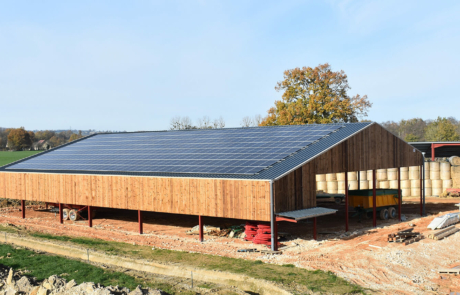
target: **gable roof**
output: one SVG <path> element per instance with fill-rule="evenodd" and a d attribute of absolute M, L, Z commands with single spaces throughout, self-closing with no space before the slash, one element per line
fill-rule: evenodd
<path fill-rule="evenodd" d="M 96 134 L 80 139 L 50 150 L 1 167 L 0 171 L 13 172 L 57 173 L 66 174 L 89 174 L 208 178 L 249 179 L 274 180 L 297 168 L 358 132 L 373 124 L 368 122 L 362 123 L 294 125 L 286 126 L 199 130 L 165 131 Z"/>

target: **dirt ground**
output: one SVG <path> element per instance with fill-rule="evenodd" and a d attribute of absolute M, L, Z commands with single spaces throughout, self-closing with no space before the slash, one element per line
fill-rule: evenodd
<path fill-rule="evenodd" d="M 85 220 L 75 222 L 67 221 L 61 226 L 58 214 L 44 210 L 38 206 L 28 206 L 26 212 L 26 219 L 22 219 L 19 208 L 10 207 L 0 209 L 1 222 L 22 226 L 34 230 L 60 235 L 89 237 L 126 242 L 173 250 L 182 250 L 238 258 L 258 260 L 279 264 L 294 264 L 299 267 L 331 271 L 344 278 L 380 294 L 447 294 L 451 292 L 460 292 L 460 276 L 446 274 L 440 275 L 437 269 L 460 265 L 460 232 L 440 241 L 436 241 L 426 238 L 418 242 L 405 246 L 399 243 L 387 243 L 388 234 L 413 226 L 415 232 L 421 232 L 427 236 L 432 231 L 426 228 L 434 217 L 459 210 L 455 205 L 460 199 L 427 198 L 426 210 L 428 217 L 420 218 L 420 205 L 417 199 L 404 199 L 402 213 L 408 219 L 400 224 L 395 220 L 377 220 L 377 228 L 372 228 L 372 218 L 360 221 L 356 218 L 350 218 L 350 231 L 345 233 L 344 205 L 337 205 L 332 202 L 318 203 L 318 206 L 338 209 L 337 214 L 318 218 L 318 242 L 312 239 L 312 222 L 307 220 L 297 223 L 279 222 L 279 230 L 285 237 L 282 243 L 287 246 L 282 255 L 266 255 L 259 253 L 238 253 L 238 249 L 250 248 L 267 249 L 262 245 L 255 245 L 250 242 L 223 237 L 205 236 L 205 241 L 200 243 L 196 235 L 189 235 L 185 233 L 198 223 L 198 217 L 148 212 L 144 212 L 144 235 L 138 235 L 137 211 L 107 209 L 99 210 L 93 222 L 93 227 L 89 228 Z M 204 224 L 223 227 L 244 224 L 243 220 L 224 219 L 205 217 Z"/>

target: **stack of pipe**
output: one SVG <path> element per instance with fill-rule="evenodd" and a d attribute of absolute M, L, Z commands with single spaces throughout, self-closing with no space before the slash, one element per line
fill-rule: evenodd
<path fill-rule="evenodd" d="M 436 232 L 428 235 L 428 237 L 434 240 L 439 240 L 444 238 L 457 232 L 459 229 L 454 226 L 456 225 L 452 225 L 452 226 L 447 227 Z"/>

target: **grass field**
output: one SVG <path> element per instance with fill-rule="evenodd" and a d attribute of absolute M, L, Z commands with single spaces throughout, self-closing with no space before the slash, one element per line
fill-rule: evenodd
<path fill-rule="evenodd" d="M 0 166 L 3 166 L 18 160 L 31 156 L 40 152 L 42 151 L 17 151 L 13 152 L 7 151 L 0 151 Z"/>
<path fill-rule="evenodd" d="M 87 247 L 91 249 L 98 250 L 110 255 L 117 255 L 143 259 L 160 262 L 178 264 L 205 269 L 223 271 L 247 275 L 254 278 L 267 280 L 283 284 L 286 288 L 297 291 L 301 294 L 308 290 L 316 292 L 331 294 L 345 294 L 364 293 L 364 289 L 359 286 L 351 284 L 343 279 L 330 272 L 325 272 L 320 270 L 312 271 L 296 267 L 292 264 L 282 265 L 268 264 L 258 260 L 254 261 L 202 254 L 159 249 L 152 250 L 151 247 L 127 244 L 127 243 L 107 241 L 99 239 L 83 238 L 75 238 L 67 236 L 58 236 L 35 232 L 28 232 L 29 235 L 38 238 L 51 240 L 55 240 Z M 0 226 L 0 231 L 6 229 L 10 231 L 12 230 Z"/>

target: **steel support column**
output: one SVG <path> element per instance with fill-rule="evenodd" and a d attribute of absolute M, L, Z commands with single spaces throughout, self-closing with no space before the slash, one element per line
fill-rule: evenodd
<path fill-rule="evenodd" d="M 143 234 L 143 215 L 141 210 L 138 210 L 138 214 L 139 230 L 139 234 Z"/>
<path fill-rule="evenodd" d="M 271 234 L 271 250 L 273 251 L 277 251 L 277 238 L 276 219 L 274 207 L 274 198 L 273 185 L 273 181 L 270 181 L 270 212 L 271 220 L 270 218 Z"/>
<path fill-rule="evenodd" d="M 200 214 L 199 219 L 199 238 L 200 242 L 203 242 L 203 228 L 202 217 Z"/>
<path fill-rule="evenodd" d="M 278 223 L 275 218 L 274 225 L 274 232 L 273 236 L 275 237 L 275 244 L 274 242 L 272 249 L 273 247 L 273 251 L 278 251 Z"/>
<path fill-rule="evenodd" d="M 435 160 L 435 147 L 433 143 L 431 145 L 431 156 L 433 163 Z"/>
<path fill-rule="evenodd" d="M 59 203 L 59 221 L 62 225 L 63 221 L 63 210 L 62 205 L 63 204 Z"/>
<path fill-rule="evenodd" d="M 377 215 L 376 206 L 376 170 L 374 169 L 372 173 L 373 177 L 373 227 L 376 227 L 377 225 L 376 219 Z"/>
<path fill-rule="evenodd" d="M 398 220 L 401 221 L 401 213 L 402 201 L 401 184 L 401 171 L 399 166 L 398 169 L 398 201 Z"/>
<path fill-rule="evenodd" d="M 358 173 L 357 177 L 358 181 L 358 190 L 362 189 L 360 187 L 360 180 L 361 182 L 360 177 L 360 171 L 356 172 Z"/>
<path fill-rule="evenodd" d="M 317 240 L 317 219 L 315 216 L 313 219 L 313 236 L 314 240 Z"/>
<path fill-rule="evenodd" d="M 91 227 L 92 227 L 92 212 L 91 208 L 92 210 L 91 206 L 89 206 L 87 207 L 88 219 L 88 226 Z"/>
<path fill-rule="evenodd" d="M 21 204 L 22 218 L 25 219 L 25 201 L 23 200 L 21 200 Z"/>
<path fill-rule="evenodd" d="M 426 216 L 425 204 L 426 198 L 426 194 L 425 181 L 426 177 L 425 164 L 426 166 L 425 158 L 425 154 L 426 153 L 422 152 L 423 158 L 423 192 L 423 201 L 422 212 L 422 216 Z"/>
<path fill-rule="evenodd" d="M 345 228 L 346 232 L 350 231 L 349 230 L 349 205 L 348 207 L 349 201 L 348 183 L 348 172 L 345 172 Z"/>
<path fill-rule="evenodd" d="M 424 183 L 423 179 L 424 165 L 420 166 L 420 215 L 423 216 L 423 181 Z"/>

